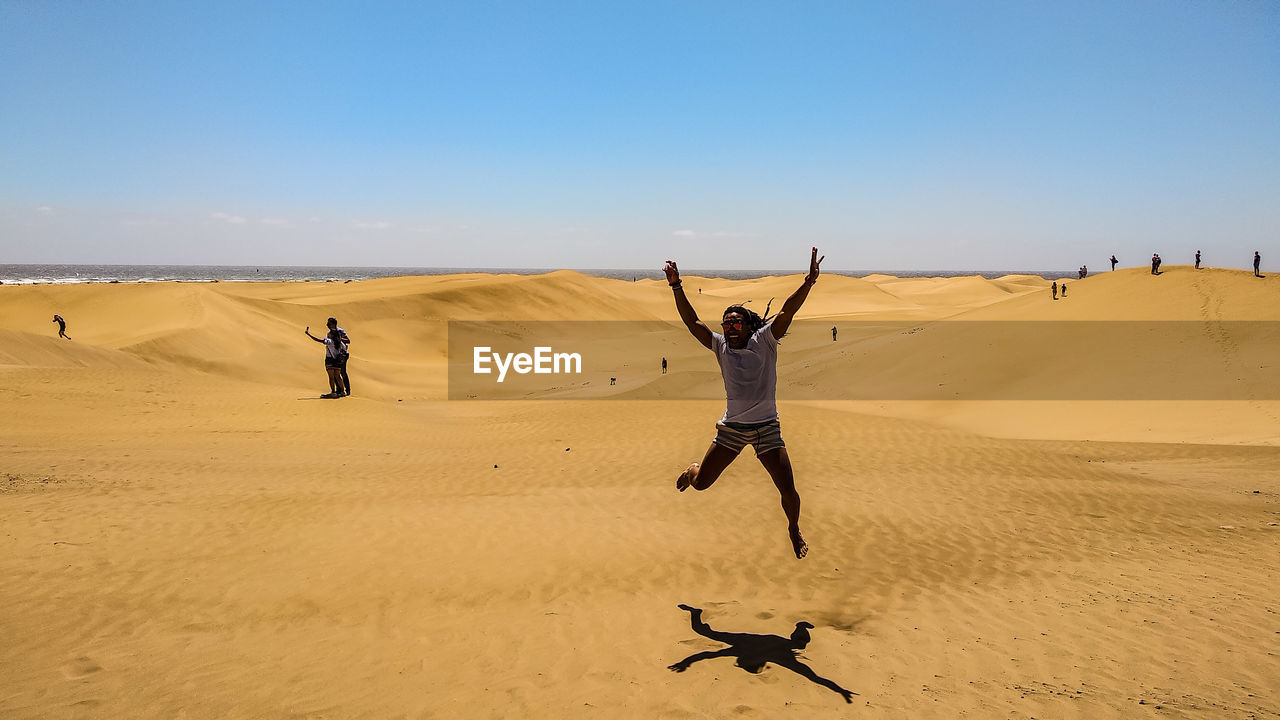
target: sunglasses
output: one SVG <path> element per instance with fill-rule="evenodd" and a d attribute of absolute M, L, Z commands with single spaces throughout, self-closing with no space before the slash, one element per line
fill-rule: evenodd
<path fill-rule="evenodd" d="M 739 320 L 735 320 L 733 321 L 726 321 L 721 323 L 722 328 L 727 329 L 731 327 L 737 330 L 742 330 L 744 325 L 743 321 Z"/>

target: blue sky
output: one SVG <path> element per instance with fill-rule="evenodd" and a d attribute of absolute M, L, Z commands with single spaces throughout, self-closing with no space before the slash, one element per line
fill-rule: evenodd
<path fill-rule="evenodd" d="M 656 267 L 669 256 L 688 268 L 802 269 L 815 243 L 838 269 L 1100 269 L 1111 252 L 1137 266 L 1157 250 L 1172 265 L 1203 248 L 1208 264 L 1245 267 L 1256 248 L 1280 262 L 1280 2 L 602 2 L 311 3 L 35 2 L 0 0 L 0 262 L 378 265 L 494 267 Z"/>

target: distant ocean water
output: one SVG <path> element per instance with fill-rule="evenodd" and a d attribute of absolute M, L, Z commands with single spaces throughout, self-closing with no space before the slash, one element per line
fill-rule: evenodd
<path fill-rule="evenodd" d="M 551 268 L 487 268 L 264 266 L 145 265 L 0 264 L 0 282 L 7 284 L 52 284 L 138 282 L 340 282 L 390 277 L 466 273 L 494 273 L 531 275 L 552 272 Z M 824 271 L 828 274 L 861 277 L 876 273 L 907 277 L 950 277 L 979 275 L 988 279 L 1013 274 L 1038 275 L 1044 277 L 1068 275 L 1072 273 L 1039 270 L 923 271 L 886 270 L 880 271 Z M 736 280 L 799 273 L 800 269 L 746 271 L 687 268 L 681 271 L 687 274 Z M 623 280 L 664 278 L 660 270 L 614 269 L 573 269 L 586 275 Z"/>

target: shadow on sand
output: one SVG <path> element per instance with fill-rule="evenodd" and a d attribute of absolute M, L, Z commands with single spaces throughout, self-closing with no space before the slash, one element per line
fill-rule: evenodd
<path fill-rule="evenodd" d="M 798 622 L 790 637 L 744 633 L 734 633 L 715 631 L 702 621 L 701 610 L 681 603 L 680 608 L 689 612 L 692 629 L 700 635 L 730 645 L 720 650 L 695 653 L 668 667 L 671 671 L 684 672 L 695 662 L 718 657 L 736 657 L 736 665 L 752 673 L 760 673 L 769 662 L 788 669 L 808 679 L 841 695 L 847 703 L 852 703 L 852 696 L 858 694 L 847 690 L 830 680 L 817 675 L 814 671 L 798 659 L 798 652 L 806 647 L 810 641 L 809 629 L 815 627 L 807 622 Z"/>

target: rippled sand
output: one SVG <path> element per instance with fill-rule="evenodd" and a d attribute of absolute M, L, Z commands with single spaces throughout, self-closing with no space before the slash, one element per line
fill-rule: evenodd
<path fill-rule="evenodd" d="M 670 349 L 671 373 L 658 375 L 656 349 L 637 343 L 636 362 L 653 362 L 654 378 L 617 399 L 447 401 L 447 320 L 676 320 L 669 292 L 660 282 L 628 283 L 561 272 L 543 276 L 441 276 L 333 284 L 175 284 L 0 287 L 0 717 L 482 717 L 897 717 L 1278 718 L 1280 713 L 1280 379 L 1262 366 L 1236 400 L 782 401 L 782 424 L 801 494 L 808 558 L 793 558 L 776 492 L 758 462 L 745 453 L 708 492 L 675 492 L 674 477 L 706 449 L 724 401 L 677 399 L 718 393 L 714 359 L 691 339 Z M 822 278 L 800 316 L 826 325 L 856 321 L 1280 320 L 1280 285 L 1242 272 L 1173 268 L 1157 279 L 1140 269 L 1069 281 L 1070 299 L 1054 303 L 1042 278 Z M 781 346 L 780 391 L 880 382 L 911 386 L 914 371 L 851 338 L 833 344 L 828 337 L 791 337 Z M 756 649 L 812 623 L 801 657 L 812 678 L 772 660 L 757 674 L 736 665 L 732 652 L 701 656 L 679 674 L 667 668 L 687 657 L 736 647 L 695 632 L 681 603 L 700 608 L 707 625 Z M 326 401 L 320 348 L 301 333 L 333 314 L 352 335 L 354 398 Z M 695 307 L 711 321 L 729 301 L 783 299 L 800 281 L 796 276 L 736 282 L 686 278 Z M 1182 352 L 1176 366 L 1214 380 L 1256 361 L 1258 338 L 1226 333 Z M 1025 368 L 1019 382 L 1074 382 L 1071 354 L 1102 352 L 1085 333 L 1054 338 L 1066 362 Z M 996 392 L 1012 379 L 995 363 L 967 383 Z M 72 342 L 56 338 L 55 311 L 67 318 Z M 816 677 L 852 693 L 852 705 Z"/>

